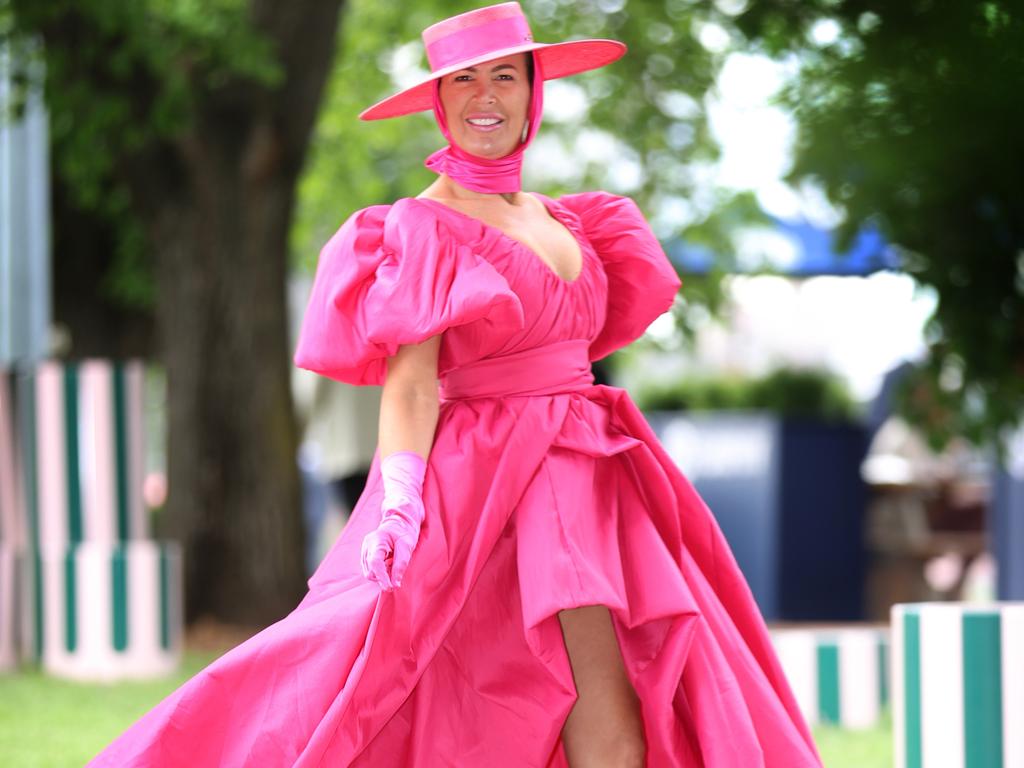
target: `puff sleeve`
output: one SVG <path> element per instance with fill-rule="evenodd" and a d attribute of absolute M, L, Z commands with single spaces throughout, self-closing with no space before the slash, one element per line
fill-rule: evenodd
<path fill-rule="evenodd" d="M 452 327 L 486 319 L 493 323 L 523 327 L 523 309 L 518 297 L 491 264 L 452 237 L 428 207 L 408 198 L 389 206 L 375 206 L 355 212 L 322 248 L 307 309 L 302 324 L 294 360 L 296 366 L 351 384 L 383 384 L 387 368 L 386 359 L 394 355 L 400 345 L 420 343 Z"/>
<path fill-rule="evenodd" d="M 604 192 L 591 192 L 564 196 L 559 201 L 579 217 L 584 232 L 602 262 L 608 281 L 608 298 L 605 325 L 590 345 L 590 360 L 598 360 L 639 338 L 654 320 L 670 308 L 682 283 L 640 210 L 631 199 Z"/>

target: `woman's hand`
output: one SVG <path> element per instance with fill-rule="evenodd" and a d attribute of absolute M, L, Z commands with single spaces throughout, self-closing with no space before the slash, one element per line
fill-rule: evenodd
<path fill-rule="evenodd" d="M 365 577 L 380 584 L 383 589 L 389 591 L 400 585 L 418 539 L 425 512 L 422 497 L 422 488 L 426 465 L 422 457 L 412 451 L 401 451 L 386 456 L 381 462 L 381 471 L 384 488 L 384 498 L 382 504 L 382 520 L 378 527 L 364 537 L 361 555 L 362 570 Z"/>

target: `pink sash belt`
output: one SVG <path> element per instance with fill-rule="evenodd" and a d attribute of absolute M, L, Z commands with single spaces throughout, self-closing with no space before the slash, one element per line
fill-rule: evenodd
<path fill-rule="evenodd" d="M 547 395 L 577 391 L 593 386 L 594 380 L 589 359 L 590 340 L 581 339 L 558 342 L 503 356 L 483 359 L 448 372 L 440 380 L 440 397 L 444 400 L 489 397 Z"/>

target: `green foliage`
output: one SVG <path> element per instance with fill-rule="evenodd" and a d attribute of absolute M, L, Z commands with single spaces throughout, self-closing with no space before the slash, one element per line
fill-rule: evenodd
<path fill-rule="evenodd" d="M 112 223 L 118 236 L 114 266 L 103 282 L 110 296 L 127 305 L 147 306 L 153 301 L 153 280 L 144 235 L 133 210 L 125 175 L 133 157 L 153 150 L 163 142 L 178 141 L 190 127 L 197 93 L 216 91 L 231 77 L 242 77 L 261 87 L 281 87 L 281 74 L 267 40 L 252 29 L 243 0 L 123 0 L 0 0 L 0 41 L 16 45 L 21 53 L 14 79 L 21 87 L 10 107 L 17 114 L 27 87 L 43 74 L 55 171 L 81 208 L 98 213 Z M 34 43 L 46 39 L 45 47 Z"/>
<path fill-rule="evenodd" d="M 637 401 L 641 408 L 648 410 L 755 410 L 766 411 L 787 417 L 813 419 L 831 422 L 849 421 L 856 417 L 857 407 L 842 379 L 824 370 L 781 368 L 761 377 L 749 378 L 737 376 L 697 377 L 688 378 L 666 385 L 655 386 L 638 392 Z"/>
<path fill-rule="evenodd" d="M 963 361 L 956 355 L 934 355 L 922 365 L 910 369 L 899 382 L 894 392 L 894 407 L 909 420 L 921 428 L 932 449 L 939 453 L 953 438 L 962 437 L 979 444 L 991 436 L 991 417 L 984 401 L 978 397 L 968 398 L 963 397 Z M 996 441 L 994 446 L 999 453 L 1005 447 L 1001 441 Z"/>
<path fill-rule="evenodd" d="M 8 0 L 15 30 L 21 36 L 44 37 L 53 42 L 45 48 L 46 93 L 57 167 L 79 195 L 83 205 L 100 208 L 114 167 L 126 155 L 140 150 L 152 141 L 179 136 L 188 126 L 195 89 L 215 89 L 230 74 L 242 74 L 264 84 L 274 84 L 280 76 L 265 40 L 252 31 L 244 16 L 245 6 L 238 0 L 199 3 L 189 0 L 52 0 L 44 4 L 24 0 Z M 120 208 L 124 200 L 113 203 Z"/>
<path fill-rule="evenodd" d="M 931 381 L 927 423 L 938 442 L 956 433 L 989 438 L 1024 415 L 1024 189 L 1020 181 L 1024 163 L 1024 102 L 1019 95 L 1024 76 L 1024 8 L 1012 0 L 889 3 L 878 0 L 820 0 L 801 3 L 768 0 L 751 5 L 737 23 L 766 52 L 777 56 L 800 55 L 800 74 L 781 98 L 800 122 L 793 179 L 815 179 L 847 214 L 846 238 L 865 222 L 873 221 L 901 249 L 906 270 L 939 293 L 939 304 L 929 331 Z M 834 24 L 834 40 L 818 35 L 824 24 Z"/>
<path fill-rule="evenodd" d="M 710 4 L 688 3 L 677 0 L 648 0 L 641 2 L 582 2 L 568 3 L 536 2 L 526 4 L 540 39 L 560 40 L 575 37 L 609 37 L 622 40 L 630 47 L 627 55 L 611 66 L 577 78 L 586 93 L 589 106 L 582 122 L 547 127 L 562 138 L 565 148 L 572 153 L 577 134 L 587 126 L 608 132 L 624 143 L 640 166 L 640 186 L 633 194 L 645 209 L 666 196 L 688 196 L 693 190 L 692 162 L 713 160 L 717 155 L 717 147 L 710 137 L 702 101 L 713 83 L 723 56 L 711 53 L 697 41 L 701 24 L 721 16 Z M 607 185 L 606 158 L 588 167 L 582 181 L 584 188 Z"/>

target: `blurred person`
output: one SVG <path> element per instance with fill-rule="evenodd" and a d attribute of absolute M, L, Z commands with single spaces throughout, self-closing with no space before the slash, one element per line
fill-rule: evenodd
<path fill-rule="evenodd" d="M 315 478 L 313 492 L 307 503 L 307 573 L 312 574 L 324 554 L 320 545 L 325 529 L 338 529 L 335 525 L 325 526 L 330 510 L 337 511 L 342 526 L 346 523 L 365 487 L 377 444 L 377 424 L 381 398 L 381 388 L 374 386 L 356 387 L 316 375 L 312 391 L 310 410 L 304 433 L 303 450 L 307 455 L 309 473 Z M 321 495 L 314 486 L 322 483 L 326 492 Z"/>
<path fill-rule="evenodd" d="M 305 531 L 304 542 L 304 564 L 307 577 L 314 572 L 322 557 L 320 542 L 323 529 L 331 507 L 330 500 L 330 489 L 327 483 L 320 475 L 318 449 L 313 443 L 301 442 L 297 455 L 297 465 L 301 484 L 303 523 Z"/>
<path fill-rule="evenodd" d="M 307 574 L 312 575 L 325 553 L 323 543 L 325 536 L 342 528 L 364 489 L 377 444 L 377 424 L 382 388 L 373 386 L 358 387 L 335 381 L 296 367 L 292 369 L 292 391 L 302 438 L 297 457 L 303 491 L 303 514 L 306 531 L 305 559 Z M 302 302 L 308 302 L 308 292 L 304 290 Z"/>
<path fill-rule="evenodd" d="M 330 488 L 333 501 L 347 519 L 364 490 L 378 439 L 378 417 L 381 400 L 381 388 L 372 386 L 356 387 L 318 376 L 314 391 L 310 415 L 305 434 L 305 440 L 317 446 L 317 469 Z"/>
<path fill-rule="evenodd" d="M 219 659 L 140 720 L 90 765 L 293 766 L 710 766 L 726 768 L 821 766 L 815 747 L 770 646 L 767 630 L 716 522 L 623 389 L 595 384 L 590 364 L 635 340 L 673 301 L 681 283 L 637 206 L 630 199 L 596 191 L 551 198 L 521 190 L 520 163 L 541 122 L 544 81 L 612 64 L 626 48 L 609 39 L 537 44 L 517 3 L 503 3 L 445 19 L 423 31 L 431 76 L 366 110 L 360 117 L 373 121 L 431 109 L 448 144 L 426 161 L 439 178 L 418 196 L 356 211 L 324 247 L 296 353 L 297 365 L 352 385 L 382 384 L 378 445 L 367 484 L 346 527 L 309 581 L 309 592 L 293 613 Z"/>

